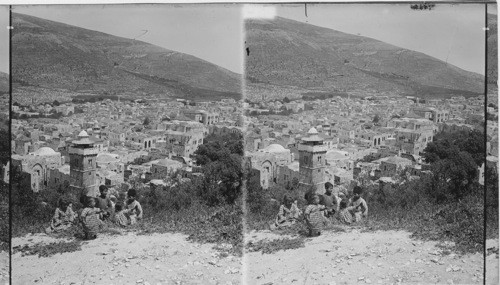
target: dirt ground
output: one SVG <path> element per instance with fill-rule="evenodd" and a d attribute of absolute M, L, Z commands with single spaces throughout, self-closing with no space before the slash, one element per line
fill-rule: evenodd
<path fill-rule="evenodd" d="M 349 284 L 356 283 L 379 284 L 415 283 L 426 284 L 483 284 L 483 254 L 474 254 L 463 256 L 448 252 L 446 248 L 449 244 L 441 244 L 445 248 L 437 247 L 438 242 L 424 242 L 411 239 L 410 233 L 403 231 L 392 231 L 362 232 L 354 229 L 347 232 L 324 232 L 321 236 L 307 239 L 304 248 L 282 251 L 272 254 L 263 254 L 259 252 L 248 253 L 245 257 L 246 266 L 243 274 L 246 284 Z M 265 239 L 271 240 L 284 237 L 266 231 L 249 233 L 249 240 L 254 241 Z"/>
<path fill-rule="evenodd" d="M 499 275 L 499 257 L 498 253 L 499 245 L 499 239 L 492 239 L 490 240 L 486 240 L 486 247 L 487 251 L 486 262 L 486 284 L 490 285 L 496 285 L 500 284 Z"/>
<path fill-rule="evenodd" d="M 0 254 L 0 284 L 8 284 L 9 278 L 9 252 L 5 251 L 1 251 Z"/>
<path fill-rule="evenodd" d="M 84 242 L 80 251 L 59 254 L 49 257 L 23 256 L 18 252 L 13 255 L 12 260 L 13 265 L 12 272 L 13 284 L 154 284 L 241 284 L 241 258 L 233 256 L 220 256 L 219 251 L 213 249 L 214 244 L 200 244 L 187 241 L 185 235 L 177 234 L 166 234 L 138 235 L 131 233 L 125 235 L 111 236 L 101 235 L 96 240 Z M 41 234 L 12 239 L 12 246 L 40 243 L 48 243 L 61 241 Z"/>
<path fill-rule="evenodd" d="M 114 236 L 102 235 L 96 240 L 83 243 L 81 251 L 59 254 L 50 257 L 22 256 L 20 252 L 13 255 L 13 284 L 235 284 L 351 284 L 355 283 L 378 284 L 416 283 L 425 284 L 483 284 L 483 258 L 481 254 L 457 255 L 445 249 L 450 244 L 412 240 L 408 232 L 398 231 L 361 232 L 355 228 L 346 232 L 324 232 L 321 236 L 307 239 L 304 248 L 281 251 L 271 254 L 256 252 L 247 253 L 243 258 L 221 255 L 212 244 L 200 244 L 187 241 L 185 235 L 175 234 L 138 235 L 131 233 Z M 13 246 L 62 241 L 42 234 L 13 239 Z M 493 253 L 487 256 L 488 264 L 487 284 L 498 284 L 498 255 Z M 268 231 L 260 231 L 247 234 L 247 241 L 280 239 L 284 237 Z M 487 247 L 498 247 L 498 240 L 491 240 Z"/>

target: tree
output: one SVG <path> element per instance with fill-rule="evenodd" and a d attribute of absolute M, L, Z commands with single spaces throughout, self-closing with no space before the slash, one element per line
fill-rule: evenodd
<path fill-rule="evenodd" d="M 283 103 L 290 103 L 290 99 L 288 97 L 284 97 L 283 99 Z"/>
<path fill-rule="evenodd" d="M 53 106 L 60 106 L 60 102 L 58 100 L 54 100 L 53 102 Z"/>
<path fill-rule="evenodd" d="M 446 159 L 440 160 L 432 165 L 432 171 L 434 174 L 434 180 L 435 186 L 433 190 L 434 194 L 438 201 L 445 199 L 448 194 L 455 198 L 459 199 L 469 193 L 477 179 L 478 170 L 473 158 L 468 152 L 461 151 Z"/>
<path fill-rule="evenodd" d="M 434 163 L 440 160 L 449 158 L 458 154 L 458 152 L 463 151 L 470 154 L 477 166 L 481 166 L 485 159 L 484 137 L 482 132 L 475 130 L 459 130 L 461 131 L 445 132 L 440 132 L 434 137 L 434 141 L 428 144 L 422 155 L 427 163 Z"/>
<path fill-rule="evenodd" d="M 209 135 L 194 153 L 194 157 L 196 164 L 202 167 L 203 179 L 201 186 L 198 190 L 198 195 L 209 205 L 233 204 L 240 195 L 243 176 L 244 175 L 242 166 L 244 150 L 243 145 L 243 135 L 240 133 L 229 133 L 222 135 Z"/>
<path fill-rule="evenodd" d="M 146 117 L 145 118 L 143 122 L 144 127 L 145 126 L 149 126 L 150 122 L 150 118 L 148 116 Z"/>
<path fill-rule="evenodd" d="M 374 117 L 372 122 L 374 123 L 378 123 L 380 120 L 380 118 L 378 114 L 377 113 Z"/>

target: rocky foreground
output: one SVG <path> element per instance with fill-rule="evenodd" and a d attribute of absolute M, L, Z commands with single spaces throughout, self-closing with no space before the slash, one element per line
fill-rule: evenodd
<path fill-rule="evenodd" d="M 12 261 L 14 266 L 12 271 L 14 284 L 160 284 L 241 284 L 241 258 L 233 256 L 226 256 L 213 248 L 214 244 L 200 244 L 187 241 L 185 235 L 177 234 L 167 234 L 137 235 L 133 233 L 119 236 L 108 236 L 102 235 L 95 240 L 83 243 L 81 251 L 58 254 L 49 257 L 23 256 L 20 252 L 14 253 Z M 41 234 L 13 239 L 13 246 L 58 242 L 59 240 Z"/>
<path fill-rule="evenodd" d="M 403 231 L 360 232 L 359 230 L 348 230 L 348 232 L 325 232 L 320 236 L 306 240 L 305 247 L 291 250 L 281 251 L 274 254 L 263 254 L 256 252 L 249 253 L 245 258 L 248 265 L 248 271 L 245 278 L 247 284 L 397 284 L 402 283 L 437 284 L 483 284 L 483 254 L 458 255 L 449 250 L 451 243 L 426 242 L 410 239 L 410 233 Z M 264 232 L 252 232 L 249 240 L 256 241 L 264 239 L 272 240 L 284 237 Z"/>
<path fill-rule="evenodd" d="M 243 258 L 224 254 L 212 244 L 200 244 L 187 241 L 184 234 L 168 234 L 139 235 L 132 233 L 111 236 L 103 235 L 96 240 L 82 243 L 82 250 L 54 255 L 49 257 L 24 256 L 18 251 L 12 257 L 14 284 L 238 284 L 397 284 L 402 283 L 437 284 L 483 284 L 483 255 L 479 254 L 458 255 L 450 250 L 451 243 L 426 242 L 410 239 L 410 233 L 403 231 L 362 232 L 355 229 L 344 232 L 325 232 L 319 237 L 305 240 L 305 247 L 267 254 L 259 252 L 247 252 Z M 486 284 L 498 284 L 498 240 L 488 240 L 487 245 L 488 250 Z M 64 241 L 41 234 L 13 239 L 13 246 L 41 244 Z M 272 240 L 287 237 L 266 231 L 248 233 L 246 241 Z M 4 270 L 0 272 L 2 277 L 6 277 Z"/>

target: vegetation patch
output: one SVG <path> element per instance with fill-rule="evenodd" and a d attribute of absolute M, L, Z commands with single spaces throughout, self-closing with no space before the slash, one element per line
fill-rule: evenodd
<path fill-rule="evenodd" d="M 285 238 L 269 240 L 266 239 L 255 242 L 248 242 L 246 245 L 246 249 L 251 252 L 262 252 L 262 254 L 271 254 L 282 250 L 285 251 L 287 250 L 301 248 L 305 246 L 305 237 L 297 237 L 295 238 Z"/>
<path fill-rule="evenodd" d="M 38 255 L 38 257 L 48 257 L 52 256 L 56 254 L 63 254 L 61 253 L 80 251 L 81 249 L 81 245 L 82 241 L 78 240 L 75 240 L 67 242 L 63 241 L 50 243 L 48 244 L 39 243 L 32 245 L 28 245 L 13 247 L 13 253 L 21 252 L 22 256 L 33 255 Z"/>

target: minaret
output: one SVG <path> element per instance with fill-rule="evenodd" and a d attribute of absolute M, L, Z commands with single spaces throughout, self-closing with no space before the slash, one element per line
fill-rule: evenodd
<path fill-rule="evenodd" d="M 77 140 L 72 141 L 72 145 L 69 149 L 70 163 L 70 185 L 71 189 L 76 189 L 78 194 L 88 196 L 97 197 L 96 165 L 97 151 L 94 147 L 94 142 L 88 138 L 89 136 L 86 131 L 81 131 L 78 136 Z"/>
<path fill-rule="evenodd" d="M 298 145 L 299 155 L 299 161 L 300 185 L 306 192 L 312 186 L 316 186 L 316 192 L 320 194 L 324 193 L 324 184 L 326 180 L 325 173 L 325 169 L 326 165 L 325 160 L 327 148 L 323 143 L 323 139 L 318 135 L 318 131 L 314 128 L 311 128 L 308 132 L 308 136 L 302 139 L 302 142 Z"/>

